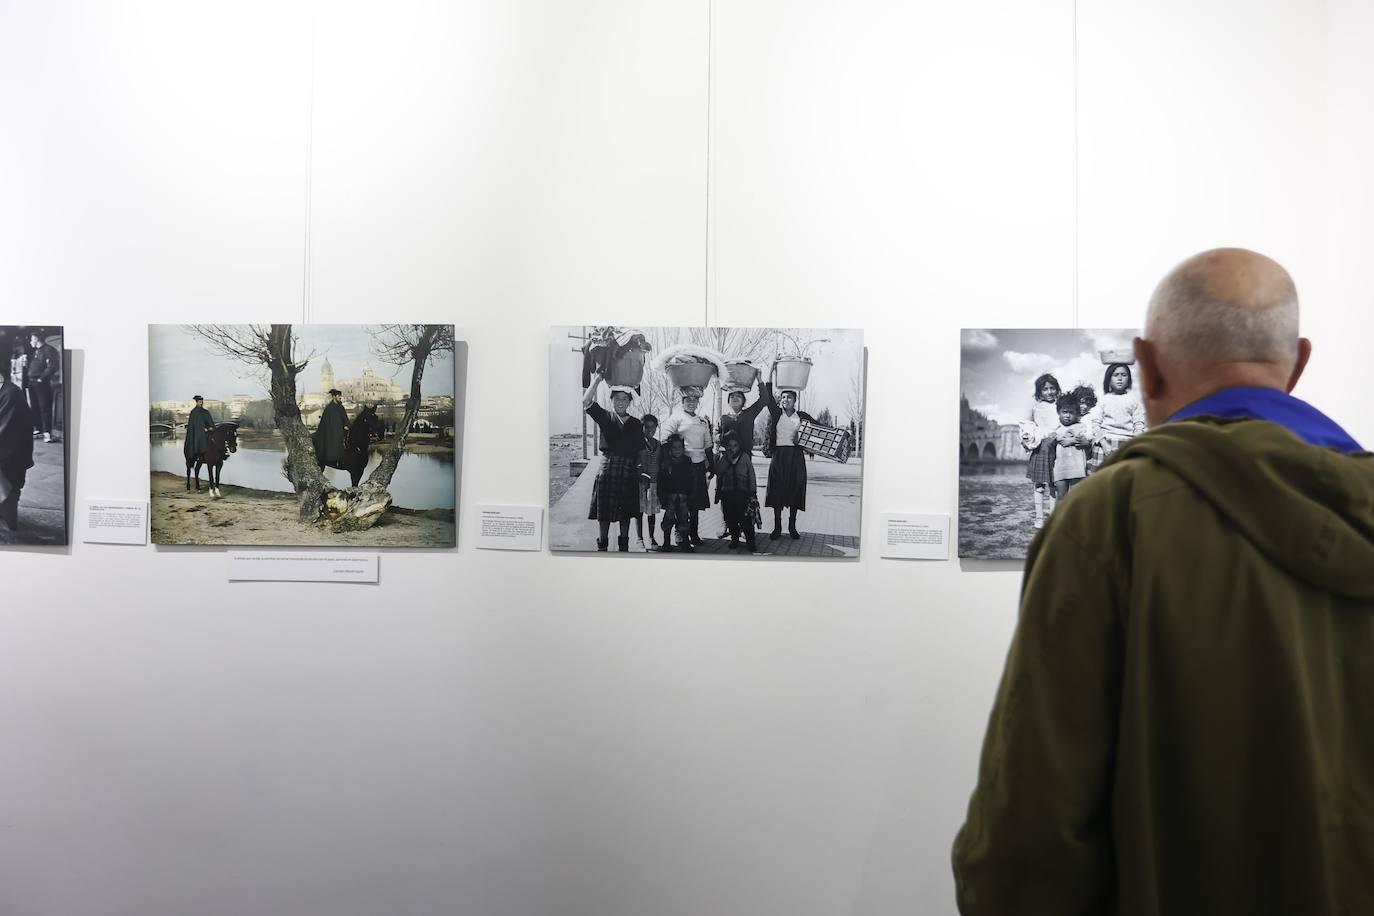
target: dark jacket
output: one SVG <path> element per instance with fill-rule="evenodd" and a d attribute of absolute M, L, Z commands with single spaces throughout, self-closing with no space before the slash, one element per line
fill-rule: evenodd
<path fill-rule="evenodd" d="M 718 426 L 717 444 L 723 448 L 722 442 L 726 433 L 734 431 L 738 437 L 742 448 L 747 453 L 753 453 L 754 432 L 757 419 L 766 404 L 761 392 L 752 405 L 744 408 L 736 415 L 726 415 L 721 417 Z"/>
<path fill-rule="evenodd" d="M 1374 913 L 1374 456 L 1321 449 L 1268 421 L 1204 418 L 1166 424 L 1127 443 L 1064 501 L 1032 544 L 1025 572 L 1019 621 L 990 720 L 976 790 L 953 851 L 959 908 L 963 914 L 1124 914 L 1137 915 Z"/>
<path fill-rule="evenodd" d="M 617 420 L 614 415 L 594 402 L 586 410 L 587 415 L 596 422 L 605 441 L 602 451 L 608 455 L 614 455 L 637 461 L 645 443 L 642 424 L 637 418 L 627 415 L 623 422 Z"/>
<path fill-rule="evenodd" d="M 215 424 L 209 411 L 203 405 L 192 409 L 188 417 L 185 439 L 183 449 L 186 460 L 191 461 L 198 455 L 202 455 L 207 447 L 210 433 L 213 432 Z"/>
<path fill-rule="evenodd" d="M 771 384 L 763 383 L 761 386 L 762 394 L 760 399 L 769 412 L 769 419 L 763 447 L 763 452 L 766 457 L 772 457 L 775 447 L 778 422 L 783 413 L 781 406 L 775 400 Z M 799 410 L 795 412 L 800 418 L 809 422 L 816 422 L 813 417 L 806 413 Z"/>
<path fill-rule="evenodd" d="M 332 400 L 324 406 L 313 440 L 318 460 L 329 464 L 341 462 L 345 455 L 345 438 L 349 422 L 347 412 L 343 405 Z"/>
<path fill-rule="evenodd" d="M 657 485 L 660 501 L 666 507 L 670 505 L 671 496 L 677 495 L 690 497 L 695 491 L 697 480 L 693 462 L 684 454 L 681 458 L 674 460 L 665 449 L 661 452 Z"/>
<path fill-rule="evenodd" d="M 757 482 L 756 475 L 750 455 L 742 451 L 733 462 L 724 453 L 718 458 L 715 465 L 716 487 L 715 502 L 720 503 L 723 497 L 734 496 L 755 496 L 757 491 Z"/>
<path fill-rule="evenodd" d="M 23 391 L 9 380 L 7 374 L 0 378 L 0 470 L 12 477 L 23 473 L 33 466 L 33 419 Z"/>
<path fill-rule="evenodd" d="M 51 345 L 44 343 L 37 348 L 28 361 L 26 376 L 30 383 L 37 382 L 49 383 L 60 369 L 61 361 L 60 354 Z"/>

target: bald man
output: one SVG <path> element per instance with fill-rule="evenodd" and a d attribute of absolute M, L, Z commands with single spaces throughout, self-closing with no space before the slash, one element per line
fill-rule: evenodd
<path fill-rule="evenodd" d="M 953 851 L 958 903 L 963 914 L 1169 914 L 1374 914 L 1374 460 L 1336 422 L 1290 394 L 1311 355 L 1311 344 L 1298 336 L 1298 302 L 1292 279 L 1276 262 L 1254 252 L 1221 248 L 1184 261 L 1161 282 L 1150 301 L 1144 337 L 1135 341 L 1142 392 L 1152 430 L 1126 444 L 1067 499 L 1029 548 L 1018 623 L 985 739 L 978 784 Z"/>

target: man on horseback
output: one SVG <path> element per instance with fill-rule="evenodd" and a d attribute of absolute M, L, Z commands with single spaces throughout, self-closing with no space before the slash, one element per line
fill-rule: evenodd
<path fill-rule="evenodd" d="M 317 459 L 321 467 L 327 466 L 340 467 L 344 461 L 347 432 L 349 428 L 349 418 L 342 402 L 342 392 L 337 389 L 330 389 L 331 400 L 324 408 L 314 438 L 314 443 Z"/>
<path fill-rule="evenodd" d="M 184 455 L 189 468 L 197 456 L 203 456 L 209 441 L 209 437 L 215 426 L 211 413 L 203 406 L 204 398 L 198 394 L 193 397 L 195 404 L 188 417 L 184 447 Z"/>

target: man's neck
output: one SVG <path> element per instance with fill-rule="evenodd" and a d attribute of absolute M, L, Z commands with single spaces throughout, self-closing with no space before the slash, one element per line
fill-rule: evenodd
<path fill-rule="evenodd" d="M 1162 417 L 1167 418 L 1200 400 L 1228 389 L 1245 387 L 1273 389 L 1283 393 L 1288 391 L 1287 374 L 1271 364 L 1243 363 L 1224 363 L 1214 367 L 1206 375 L 1179 387 L 1178 391 L 1170 397 L 1165 398 L 1159 406 Z"/>

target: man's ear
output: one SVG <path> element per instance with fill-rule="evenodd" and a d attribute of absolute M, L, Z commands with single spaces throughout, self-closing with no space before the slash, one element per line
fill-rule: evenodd
<path fill-rule="evenodd" d="M 1299 338 L 1297 359 L 1293 370 L 1288 380 L 1286 390 L 1291 393 L 1299 380 L 1310 358 L 1312 351 L 1312 345 L 1310 340 L 1306 338 Z"/>
<path fill-rule="evenodd" d="M 1159 370 L 1153 343 L 1140 337 L 1136 337 L 1132 340 L 1136 358 L 1141 395 L 1147 400 L 1158 400 L 1163 396 L 1165 381 Z"/>

